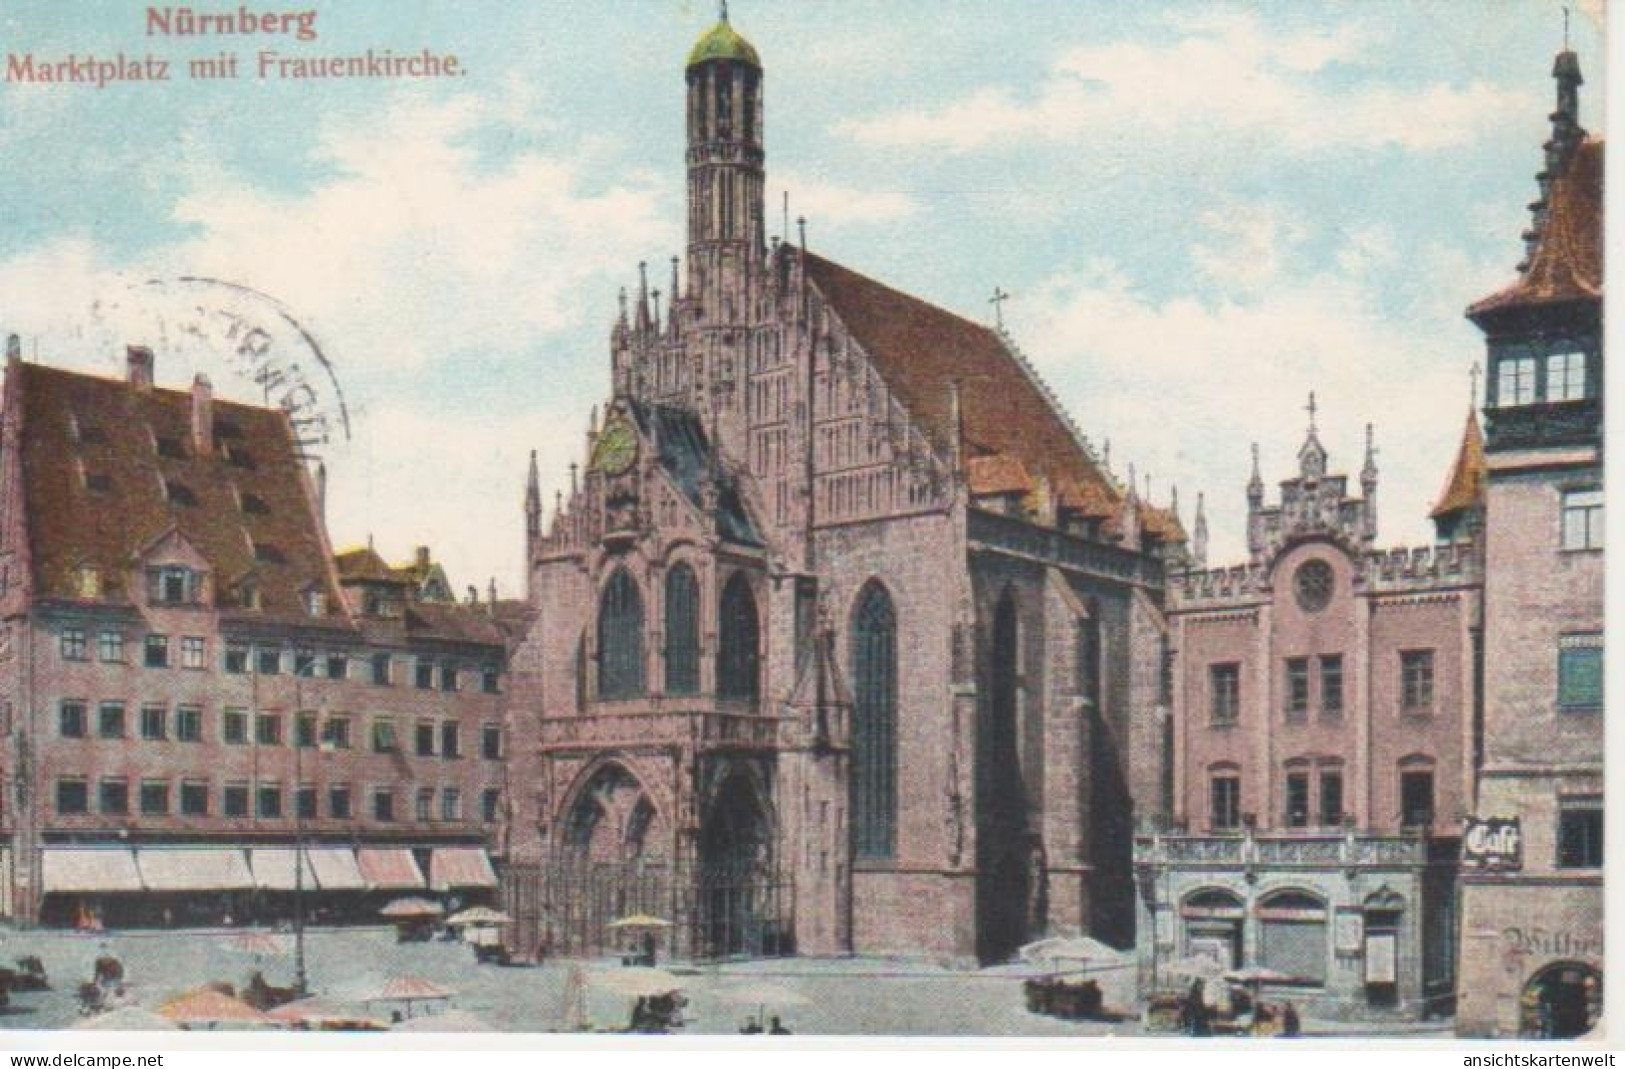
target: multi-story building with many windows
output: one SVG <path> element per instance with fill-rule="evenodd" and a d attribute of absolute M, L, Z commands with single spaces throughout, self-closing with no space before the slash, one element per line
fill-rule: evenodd
<path fill-rule="evenodd" d="M 1170 577 L 1167 599 L 1171 711 L 1167 773 L 1173 822 L 1137 839 L 1142 977 L 1146 988 L 1172 987 L 1208 957 L 1212 970 L 1253 969 L 1272 1000 L 1291 1000 L 1318 1017 L 1418 1016 L 1447 1011 L 1453 991 L 1456 850 L 1459 820 L 1469 804 L 1482 574 L 1482 451 L 1478 423 L 1471 417 L 1433 517 L 1438 535 L 1435 547 L 1377 549 L 1377 469 L 1369 432 L 1358 497 L 1350 495 L 1346 476 L 1331 473 L 1312 419 L 1311 425 L 1293 477 L 1280 483 L 1280 504 L 1267 507 L 1257 460 L 1247 489 L 1249 560 L 1228 568 L 1179 572 Z M 1205 518 L 1198 514 L 1195 539 L 1205 541 Z"/>
<path fill-rule="evenodd" d="M 327 544 L 317 482 L 308 476 L 284 413 L 217 400 L 202 376 L 186 392 L 158 388 L 150 351 L 131 348 L 123 382 L 23 362 L 14 338 L 8 352 L 0 427 L 0 708 L 4 719 L 0 913 L 50 923 L 180 923 L 285 914 L 295 888 L 310 892 L 314 915 L 363 912 L 382 896 L 418 887 L 467 896 L 494 886 L 486 831 L 502 826 L 506 742 L 502 706 L 504 641 L 496 607 L 423 602 L 420 578 L 358 565 L 339 571 Z"/>
<path fill-rule="evenodd" d="M 1473 1035 L 1568 1037 L 1589 1032 L 1601 1014 L 1603 954 L 1604 551 L 1603 500 L 1603 144 L 1579 124 L 1580 65 L 1574 53 L 1565 51 L 1555 59 L 1556 103 L 1523 263 L 1513 284 L 1473 304 L 1467 314 L 1486 336 L 1489 371 L 1486 396 L 1487 566 L 1485 589 L 1486 695 L 1477 794 L 1469 807 L 1488 842 L 1466 854 L 1459 1031 Z"/>

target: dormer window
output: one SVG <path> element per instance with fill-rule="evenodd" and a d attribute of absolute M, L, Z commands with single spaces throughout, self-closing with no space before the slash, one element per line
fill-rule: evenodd
<path fill-rule="evenodd" d="M 1549 354 L 1546 359 L 1546 401 L 1551 402 L 1581 401 L 1586 398 L 1586 358 L 1584 352 L 1571 351 Z"/>
<path fill-rule="evenodd" d="M 241 498 L 241 509 L 246 514 L 264 515 L 269 514 L 270 509 L 263 499 L 252 493 L 242 493 Z"/>
<path fill-rule="evenodd" d="M 151 603 L 172 605 L 183 604 L 196 604 L 200 599 L 202 586 L 200 573 L 182 565 L 164 565 L 147 568 L 148 599 Z"/>
<path fill-rule="evenodd" d="M 260 562 L 275 563 L 286 563 L 286 557 L 278 547 L 268 543 L 256 543 L 254 547 L 255 559 Z"/>
<path fill-rule="evenodd" d="M 166 481 L 165 486 L 166 497 L 171 503 L 182 506 L 191 507 L 197 506 L 198 500 L 193 490 L 184 484 L 174 481 Z"/>
<path fill-rule="evenodd" d="M 246 449 L 240 446 L 227 444 L 224 449 L 228 462 L 234 466 L 246 470 L 255 470 L 256 465 L 252 456 Z"/>
<path fill-rule="evenodd" d="M 304 606 L 307 615 L 314 617 L 324 616 L 326 611 L 326 600 L 325 593 L 319 589 L 309 589 L 304 594 Z"/>
<path fill-rule="evenodd" d="M 87 564 L 79 566 L 76 572 L 76 584 L 78 596 L 82 598 L 99 598 L 102 593 L 102 587 L 99 569 L 92 565 Z"/>
<path fill-rule="evenodd" d="M 240 589 L 240 603 L 245 609 L 258 610 L 263 607 L 261 591 L 256 583 L 246 583 Z"/>
<path fill-rule="evenodd" d="M 1499 361 L 1498 366 L 1496 406 L 1500 408 L 1532 404 L 1536 399 L 1536 360 L 1531 356 L 1506 356 Z"/>

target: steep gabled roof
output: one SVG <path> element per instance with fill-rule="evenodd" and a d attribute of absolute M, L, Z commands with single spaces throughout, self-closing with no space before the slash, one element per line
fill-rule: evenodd
<path fill-rule="evenodd" d="M 199 454 L 192 439 L 192 395 L 18 361 L 8 363 L 8 375 L 19 376 L 12 396 L 21 409 L 23 490 L 36 595 L 75 597 L 74 569 L 88 565 L 99 570 L 106 597 L 128 600 L 125 581 L 141 550 L 173 528 L 210 563 L 218 596 L 224 596 L 246 576 L 254 576 L 266 615 L 301 615 L 301 592 L 314 587 L 327 593 L 329 624 L 343 619 L 312 494 L 284 412 L 218 400 L 212 401 L 214 450 Z"/>
<path fill-rule="evenodd" d="M 688 500 L 703 513 L 705 484 L 714 479 L 716 483 L 719 532 L 724 538 L 740 544 L 758 546 L 763 544 L 763 539 L 732 481 L 721 469 L 699 417 L 688 409 L 670 405 L 633 401 L 630 407 L 640 430 L 655 441 L 662 468 Z"/>
<path fill-rule="evenodd" d="M 1604 141 L 1589 137 L 1581 143 L 1565 170 L 1552 178 L 1546 219 L 1541 227 L 1537 245 L 1525 271 L 1514 283 L 1470 306 L 1467 316 L 1476 319 L 1509 309 L 1581 300 L 1600 300 L 1603 291 L 1604 179 Z"/>
<path fill-rule="evenodd" d="M 1067 422 L 997 332 L 873 280 L 816 255 L 806 253 L 806 275 L 872 360 L 883 378 L 936 449 L 946 456 L 954 442 L 949 383 L 958 381 L 965 452 L 1000 454 L 1017 459 L 1030 476 L 1046 475 L 1055 486 L 1070 483 L 1089 488 L 1076 496 L 1103 496 L 1115 505 L 1119 497 L 1084 451 Z"/>
<path fill-rule="evenodd" d="M 1484 482 L 1486 470 L 1483 436 L 1475 410 L 1470 410 L 1458 452 L 1438 502 L 1430 513 L 1430 518 L 1437 519 L 1483 504 Z"/>
<path fill-rule="evenodd" d="M 365 582 L 402 584 L 407 581 L 398 576 L 371 546 L 344 550 L 334 556 L 341 582 Z"/>

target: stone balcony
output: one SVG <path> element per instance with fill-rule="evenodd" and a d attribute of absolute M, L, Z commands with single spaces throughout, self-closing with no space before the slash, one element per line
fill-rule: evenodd
<path fill-rule="evenodd" d="M 770 751 L 780 748 L 781 718 L 755 712 L 746 703 L 718 703 L 715 707 L 663 706 L 657 698 L 633 701 L 593 703 L 586 712 L 578 715 L 544 718 L 540 724 L 539 751 L 546 753 L 597 751 L 610 748 L 647 749 L 654 747 L 683 747 L 701 753 L 729 751 Z"/>
<path fill-rule="evenodd" d="M 1135 837 L 1134 861 L 1137 866 L 1166 866 L 1258 869 L 1407 868 L 1428 862 L 1428 839 L 1422 835 L 1376 835 L 1354 831 L 1321 830 L 1256 832 L 1244 829 L 1233 834 L 1173 834 L 1155 833 Z"/>

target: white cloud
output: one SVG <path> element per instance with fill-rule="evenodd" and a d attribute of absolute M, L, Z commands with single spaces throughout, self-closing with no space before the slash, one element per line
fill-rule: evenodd
<path fill-rule="evenodd" d="M 1243 294 L 1260 292 L 1279 278 L 1284 259 L 1306 238 L 1305 229 L 1278 209 L 1264 205 L 1229 204 L 1203 213 L 1199 221 L 1208 230 L 1208 239 L 1193 245 L 1191 257 L 1199 275 L 1221 293 Z"/>
<path fill-rule="evenodd" d="M 916 202 L 905 192 L 876 188 L 862 188 L 840 184 L 822 176 L 778 171 L 769 179 L 772 189 L 788 191 L 791 216 L 804 216 L 816 225 L 836 227 L 898 221 L 913 215 L 917 208 Z M 776 203 L 768 204 L 769 216 L 777 222 Z M 776 192 L 768 198 L 772 201 L 781 195 Z"/>
<path fill-rule="evenodd" d="M 1154 42 L 1123 41 L 1072 48 L 1061 55 L 1030 92 L 1003 85 L 985 86 L 942 108 L 898 111 L 840 123 L 839 131 L 869 145 L 926 145 L 965 153 L 1003 141 L 1071 142 L 1108 139 L 1127 129 L 1142 141 L 1149 135 L 1194 138 L 1211 153 L 1211 137 L 1226 134 L 1265 138 L 1299 154 L 1340 147 L 1436 150 L 1470 142 L 1505 119 L 1506 109 L 1523 105 L 1523 97 L 1478 81 L 1465 86 L 1432 85 L 1414 93 L 1379 83 L 1331 87 L 1314 77 L 1334 65 L 1352 65 L 1367 57 L 1377 42 L 1357 30 L 1273 33 L 1251 13 L 1189 17 L 1174 22 L 1175 33 Z"/>
<path fill-rule="evenodd" d="M 1129 461 L 1155 477 L 1157 501 L 1166 502 L 1169 483 L 1177 483 L 1187 524 L 1197 491 L 1206 492 L 1215 564 L 1237 560 L 1244 550 L 1245 486 L 1251 442 L 1261 444 L 1266 486 L 1293 475 L 1308 416 L 1303 409 L 1310 389 L 1318 395 L 1321 438 L 1332 454 L 1333 469 L 1356 477 L 1362 461 L 1364 423 L 1375 422 L 1382 478 L 1379 494 L 1383 543 L 1419 542 L 1431 537 L 1425 516 L 1451 462 L 1467 407 L 1467 369 L 1483 352 L 1474 330 L 1460 319 L 1461 294 L 1451 315 L 1423 333 L 1382 305 L 1375 278 L 1278 268 L 1268 288 L 1237 299 L 1212 289 L 1162 300 L 1149 298 L 1111 261 L 1095 261 L 1075 272 L 1056 275 L 1030 294 L 1017 332 L 1025 348 L 1093 439 L 1111 438 L 1114 469 L 1122 476 Z M 1459 261 L 1449 250 L 1427 249 L 1415 253 L 1423 266 Z M 1304 224 L 1277 220 L 1274 225 L 1301 228 Z M 1380 237 L 1368 241 L 1382 255 Z"/>

